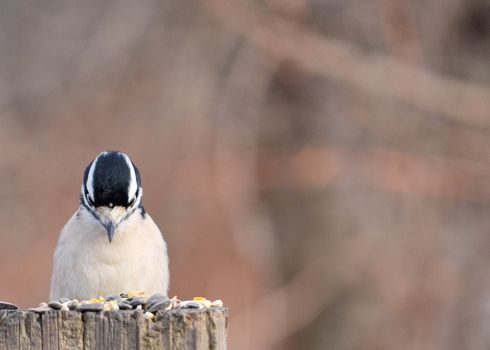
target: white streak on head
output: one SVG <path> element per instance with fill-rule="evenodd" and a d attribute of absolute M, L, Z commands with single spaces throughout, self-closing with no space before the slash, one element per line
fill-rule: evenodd
<path fill-rule="evenodd" d="M 128 193 L 128 200 L 132 199 L 135 195 L 138 189 L 138 187 L 135 170 L 133 165 L 131 161 L 127 155 L 123 153 L 121 153 L 123 156 L 126 162 L 130 172 L 130 179 Z"/>
<path fill-rule="evenodd" d="M 93 201 L 94 198 L 94 194 L 93 177 L 96 166 L 96 164 L 99 158 L 103 153 L 102 153 L 93 161 L 88 174 L 86 184 L 86 188 Z"/>
<path fill-rule="evenodd" d="M 138 196 L 134 205 L 132 206 L 134 207 L 138 207 L 140 204 L 143 194 L 143 189 L 141 186 L 139 190 Z"/>

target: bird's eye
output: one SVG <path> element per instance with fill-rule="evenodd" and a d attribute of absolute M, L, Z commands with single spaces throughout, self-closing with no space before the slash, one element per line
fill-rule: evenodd
<path fill-rule="evenodd" d="M 134 197 L 129 201 L 128 206 L 132 206 L 135 202 L 136 198 L 136 196 Z"/>

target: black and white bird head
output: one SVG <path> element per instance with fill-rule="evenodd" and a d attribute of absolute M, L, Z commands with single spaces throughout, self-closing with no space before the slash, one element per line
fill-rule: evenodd
<path fill-rule="evenodd" d="M 107 232 L 110 243 L 120 223 L 125 220 L 134 213 L 138 211 L 144 216 L 144 211 L 141 201 L 143 193 L 139 171 L 126 154 L 116 151 L 107 151 L 99 154 L 86 168 L 84 175 L 81 192 L 81 205 L 87 209 L 101 224 Z"/>

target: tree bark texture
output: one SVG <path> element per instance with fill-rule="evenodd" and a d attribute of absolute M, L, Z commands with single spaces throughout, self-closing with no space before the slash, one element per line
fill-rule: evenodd
<path fill-rule="evenodd" d="M 226 308 L 212 308 L 208 309 L 178 309 L 167 311 L 159 311 L 153 320 L 145 319 L 141 311 L 114 311 L 96 312 L 58 311 L 54 310 L 39 314 L 28 311 L 0 311 L 0 349 L 47 350 L 78 349 L 82 350 L 103 349 L 139 349 L 143 350 L 166 349 L 172 350 L 183 349 L 214 349 L 219 350 L 226 349 L 226 332 L 228 313 Z"/>

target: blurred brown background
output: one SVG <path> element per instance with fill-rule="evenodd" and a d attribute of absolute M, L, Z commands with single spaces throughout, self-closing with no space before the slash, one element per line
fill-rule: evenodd
<path fill-rule="evenodd" d="M 47 299 L 53 250 L 61 227 L 76 209 L 83 169 L 101 150 L 116 149 L 129 153 L 142 172 L 145 206 L 165 234 L 171 261 L 171 294 L 184 298 L 199 296 L 223 299 L 230 310 L 229 348 L 234 349 L 484 349 L 490 348 L 490 2 L 486 0 L 257 0 L 146 0 L 140 1 L 0 0 L 0 298 L 27 308 Z"/>

